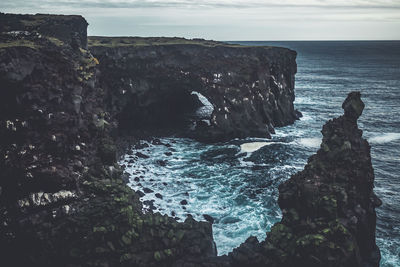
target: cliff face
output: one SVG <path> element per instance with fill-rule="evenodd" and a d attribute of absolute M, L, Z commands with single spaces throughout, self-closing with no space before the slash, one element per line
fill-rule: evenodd
<path fill-rule="evenodd" d="M 381 203 L 372 191 L 374 176 L 367 142 L 362 137 L 356 122 L 364 106 L 358 93 L 351 93 L 343 105 L 345 115 L 328 122 L 323 129 L 324 138 L 319 152 L 311 157 L 305 169 L 280 186 L 279 204 L 283 213 L 283 220 L 273 227 L 266 240 L 260 242 L 253 236 L 227 256 L 217 257 L 210 222 L 195 222 L 190 216 L 181 224 L 172 218 L 151 212 L 143 214 L 138 195 L 125 185 L 121 171 L 116 164 L 115 130 L 117 123 L 129 118 L 130 111 L 136 110 L 151 118 L 151 104 L 170 96 L 167 91 L 169 86 L 173 96 L 187 100 L 192 99 L 186 85 L 196 88 L 216 106 L 213 115 L 219 116 L 219 108 L 239 96 L 252 96 L 261 86 L 249 86 L 250 82 L 258 80 L 269 70 L 282 88 L 290 88 L 287 73 L 294 73 L 293 59 L 287 57 L 288 50 L 260 48 L 219 47 L 219 43 L 210 42 L 177 40 L 181 44 L 171 44 L 171 39 L 158 41 L 170 43 L 166 46 L 131 48 L 131 39 L 125 48 L 94 48 L 101 57 L 100 61 L 76 42 L 63 36 L 80 36 L 87 25 L 83 18 L 75 16 L 26 16 L 27 20 L 40 19 L 34 23 L 43 25 L 30 31 L 14 32 L 26 17 L 0 14 L 3 28 L 7 31 L 0 34 L 0 231 L 1 262 L 6 266 L 292 266 L 378 266 L 379 251 L 375 244 L 375 207 Z M 69 28 L 65 35 L 57 30 L 39 33 L 35 29 L 41 29 L 54 19 L 61 29 Z M 261 100 L 253 100 L 253 109 L 244 116 L 252 114 L 256 117 L 252 122 L 257 126 L 257 110 L 265 112 Z M 217 118 L 208 130 L 213 133 L 211 140 L 217 140 L 223 131 Z M 226 72 L 236 73 L 232 83 L 239 88 L 231 99 Z M 232 136 L 245 134 L 242 122 L 233 118 L 228 121 L 235 125 Z M 229 107 L 233 117 L 252 107 L 235 104 Z M 259 94 L 278 99 L 271 84 Z M 242 56 L 243 66 L 234 59 L 234 54 Z M 288 97 L 289 91 L 283 90 L 281 96 Z M 152 55 L 160 55 L 160 64 Z M 135 77 L 141 77 L 131 81 L 132 86 L 126 82 Z M 224 75 L 214 77 L 217 70 Z M 286 56 L 279 60 L 279 51 Z M 204 73 L 196 70 L 196 63 Z M 220 79 L 208 81 L 204 77 Z M 276 124 L 280 116 L 272 118 Z M 282 125 L 289 122 L 282 117 Z M 207 61 L 211 57 L 214 64 Z"/>
<path fill-rule="evenodd" d="M 48 16 L 27 16 L 26 20 L 39 18 L 38 24 L 44 23 L 40 30 L 53 20 L 66 22 L 55 29 L 56 35 L 45 35 L 36 31 L 4 32 L 0 34 L 0 187 L 0 241 L 2 266 L 13 266 L 41 265 L 48 266 L 92 265 L 111 266 L 134 264 L 145 266 L 158 266 L 160 261 L 165 265 L 176 259 L 201 258 L 216 254 L 210 224 L 188 218 L 184 223 L 178 223 L 172 218 L 158 214 L 143 214 L 138 195 L 126 186 L 121 176 L 122 172 L 116 163 L 116 147 L 111 134 L 116 125 L 104 107 L 104 90 L 98 87 L 96 69 L 98 62 L 84 47 L 75 47 L 76 43 L 56 38 L 67 27 L 72 36 L 78 35 L 70 25 L 79 25 L 86 29 L 87 24 L 82 17 L 73 17 Z M 6 29 L 12 29 L 16 20 L 26 18 L 21 16 L 1 15 L 0 20 L 13 22 Z"/>
<path fill-rule="evenodd" d="M 89 37 L 89 46 L 92 53 L 100 62 L 99 68 L 101 72 L 100 83 L 103 88 L 107 88 L 108 96 L 112 109 L 118 113 L 121 125 L 133 125 L 137 128 L 150 124 L 160 128 L 164 124 L 171 125 L 182 117 L 182 113 L 193 112 L 199 106 L 191 92 L 197 92 L 205 96 L 213 106 L 213 111 L 209 118 L 197 121 L 195 130 L 189 135 L 204 141 L 221 141 L 239 137 L 268 137 L 275 127 L 291 124 L 300 114 L 294 110 L 294 76 L 296 72 L 295 52 L 285 48 L 261 47 L 245 47 L 201 40 L 189 40 L 174 38 L 117 38 Z"/>

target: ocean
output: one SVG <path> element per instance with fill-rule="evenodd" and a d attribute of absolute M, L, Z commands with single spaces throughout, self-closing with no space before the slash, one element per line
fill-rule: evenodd
<path fill-rule="evenodd" d="M 126 156 L 121 159 L 120 164 L 131 165 L 126 170 L 130 175 L 129 185 L 135 190 L 150 189 L 154 192 L 145 195 L 142 199 L 146 207 L 153 204 L 158 212 L 176 217 L 183 221 L 188 213 L 198 220 L 205 220 L 204 214 L 214 217 L 213 232 L 219 255 L 226 254 L 253 234 L 261 241 L 272 225 L 281 219 L 281 213 L 277 203 L 278 185 L 296 172 L 302 170 L 308 158 L 318 150 L 322 136 L 320 132 L 326 121 L 342 114 L 341 104 L 349 92 L 359 90 L 366 107 L 359 121 L 359 126 L 372 147 L 371 151 L 375 177 L 375 191 L 384 203 L 377 210 L 377 242 L 382 254 L 381 266 L 390 267 L 400 266 L 400 79 L 400 41 L 294 41 L 292 42 L 231 42 L 246 45 L 265 45 L 286 47 L 297 51 L 298 72 L 296 76 L 296 94 L 295 107 L 303 113 L 303 117 L 292 125 L 276 129 L 276 134 L 270 139 L 250 138 L 211 145 L 203 144 L 186 138 L 166 137 L 160 139 L 164 143 L 169 143 L 170 147 L 150 144 L 140 152 L 151 155 L 150 159 L 140 158 L 132 163 L 128 163 L 130 157 Z M 183 200 L 187 201 L 187 205 L 181 205 Z M 155 197 L 156 192 L 162 196 Z"/>

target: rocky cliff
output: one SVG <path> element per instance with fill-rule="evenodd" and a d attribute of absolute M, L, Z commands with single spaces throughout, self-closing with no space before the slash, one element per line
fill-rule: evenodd
<path fill-rule="evenodd" d="M 358 93 L 351 93 L 343 105 L 346 114 L 329 122 L 323 128 L 323 142 L 317 154 L 311 157 L 305 169 L 280 186 L 279 203 L 283 213 L 283 220 L 273 227 L 266 240 L 260 242 L 253 236 L 227 256 L 217 257 L 210 222 L 197 222 L 189 217 L 182 223 L 158 213 L 143 213 L 138 194 L 126 186 L 116 160 L 117 125 L 129 119 L 139 119 L 129 114 L 131 110 L 147 116 L 154 100 L 169 97 L 165 90 L 171 89 L 173 96 L 187 100 L 193 88 L 197 89 L 212 102 L 215 108 L 212 114 L 219 118 L 219 107 L 227 107 L 230 113 L 238 115 L 242 110 L 246 116 L 255 115 L 255 126 L 267 123 L 257 117 L 267 113 L 263 105 L 274 99 L 270 121 L 275 126 L 288 123 L 295 118 L 293 108 L 279 111 L 278 91 L 284 102 L 291 98 L 288 88 L 293 88 L 294 53 L 283 49 L 224 47 L 214 42 L 178 40 L 157 40 L 168 44 L 160 47 L 153 43 L 132 48 L 132 39 L 122 49 L 119 40 L 116 48 L 91 45 L 101 59 L 94 57 L 85 47 L 86 21 L 80 16 L 54 16 L 48 15 L 26 16 L 0 14 L 1 27 L 0 42 L 0 230 L 1 264 L 7 266 L 290 266 L 378 266 L 379 251 L 375 244 L 375 207 L 381 203 L 373 193 L 374 176 L 367 142 L 362 138 L 356 122 L 364 107 Z M 230 117 L 226 125 L 237 125 L 228 134 L 235 136 L 246 135 L 241 121 Z M 217 118 L 206 130 L 212 132 L 212 140 L 216 140 L 225 129 L 220 128 Z M 254 107 L 243 102 L 224 105 L 240 96 L 248 98 Z M 230 75 L 235 93 L 229 94 Z M 270 100 L 256 100 L 256 92 Z M 242 66 L 234 56 L 235 52 L 241 57 Z M 279 53 L 290 55 L 287 59 L 279 58 Z M 199 56 L 209 63 L 191 58 Z M 276 80 L 277 89 L 271 85 L 271 80 Z M 159 70 L 155 54 L 160 56 Z M 261 132 L 249 126 L 247 131 Z M 259 85 L 268 79 L 269 85 Z M 180 87 L 180 81 L 190 86 Z M 195 68 L 197 63 L 204 73 Z M 172 51 L 168 60 L 168 49 Z"/>
<path fill-rule="evenodd" d="M 294 78 L 297 68 L 295 60 L 297 54 L 289 49 L 273 47 L 247 47 L 197 39 L 191 40 L 176 38 L 121 38 L 89 37 L 89 47 L 94 56 L 99 59 L 100 85 L 107 90 L 112 110 L 118 114 L 121 127 L 128 127 L 132 126 L 136 129 L 147 126 L 166 127 L 174 127 L 186 117 L 182 114 L 194 113 L 199 106 L 197 98 L 192 92 L 200 93 L 211 103 L 213 110 L 206 118 L 198 118 L 189 135 L 203 141 L 224 141 L 239 137 L 269 137 L 276 127 L 292 124 L 301 113 L 294 111 Z"/>
<path fill-rule="evenodd" d="M 86 30 L 87 22 L 80 16 L 22 16 L 0 15 L 2 22 L 12 21 L 9 26 L 1 25 L 8 31 L 0 33 L 0 86 L 1 90 L 0 107 L 0 191 L 1 207 L 0 226 L 2 265 L 11 266 L 42 265 L 46 266 L 71 265 L 115 266 L 135 263 L 144 266 L 159 266 L 160 260 L 165 265 L 176 259 L 200 258 L 215 254 L 211 225 L 188 218 L 184 223 L 177 223 L 174 219 L 158 214 L 143 214 L 138 195 L 126 186 L 121 177 L 122 173 L 116 163 L 116 146 L 111 134 L 116 125 L 104 107 L 105 92 L 98 84 L 97 70 L 98 60 L 81 46 L 77 46 L 74 39 L 59 39 L 58 36 L 79 36 L 81 27 Z M 39 27 L 29 31 L 14 31 L 13 25 L 20 19 L 25 19 Z M 54 36 L 50 31 L 40 31 L 54 20 L 63 23 Z M 65 28 L 70 29 L 68 34 L 58 33 Z"/>

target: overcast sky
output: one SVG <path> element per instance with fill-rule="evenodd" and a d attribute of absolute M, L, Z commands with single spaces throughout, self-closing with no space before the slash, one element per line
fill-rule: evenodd
<path fill-rule="evenodd" d="M 400 40 L 400 0 L 280 0 L 276 1 L 268 0 L 0 0 L 0 11 L 14 13 L 39 13 L 80 14 L 84 16 L 90 24 L 88 30 L 89 35 L 122 36 L 177 36 L 191 38 L 198 37 L 219 40 L 377 40 Z"/>

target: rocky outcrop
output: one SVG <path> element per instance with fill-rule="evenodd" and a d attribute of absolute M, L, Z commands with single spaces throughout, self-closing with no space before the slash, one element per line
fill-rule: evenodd
<path fill-rule="evenodd" d="M 202 77 L 214 78 L 212 64 L 193 61 L 186 62 L 186 53 L 192 57 L 198 54 L 203 59 L 221 57 L 212 51 L 219 51 L 233 67 L 224 67 L 223 61 L 218 62 L 220 69 L 236 73 L 238 67 L 232 55 L 243 55 L 244 69 L 239 73 L 249 75 L 257 73 L 249 58 L 253 56 L 257 64 L 278 64 L 273 75 L 268 78 L 289 82 L 285 69 L 293 69 L 292 58 L 286 67 L 284 59 L 278 59 L 277 50 L 294 55 L 286 50 L 260 48 L 253 48 L 221 47 L 219 43 L 199 41 L 202 45 L 192 43 L 171 45 L 171 40 L 159 39 L 169 45 L 152 48 L 144 43 L 141 49 L 135 48 L 134 60 L 128 64 L 132 50 L 128 46 L 126 54 L 122 48 L 104 48 L 103 60 L 119 68 L 109 68 L 110 74 L 105 73 L 106 68 L 85 48 L 83 42 L 69 41 L 62 36 L 81 36 L 86 23 L 82 17 L 38 16 L 37 28 L 19 28 L 25 17 L 0 14 L 1 27 L 7 31 L 0 34 L 0 242 L 2 256 L 1 263 L 5 266 L 236 266 L 378 266 L 380 253 L 375 243 L 375 207 L 381 203 L 373 192 L 374 177 L 368 145 L 357 126 L 357 120 L 364 106 L 358 93 L 351 93 L 343 104 L 344 115 L 327 123 L 322 130 L 324 138 L 319 151 L 311 157 L 304 170 L 296 174 L 280 186 L 279 204 L 283 214 L 282 221 L 273 226 L 266 239 L 260 242 L 253 236 L 227 256 L 217 257 L 210 222 L 197 222 L 189 216 L 182 224 L 172 218 L 151 212 L 143 214 L 138 194 L 125 185 L 120 168 L 116 164 L 116 118 L 121 123 L 137 104 L 141 112 L 170 84 L 174 96 L 185 98 L 189 91 L 179 88 L 179 81 L 192 83 L 217 106 L 225 105 L 217 88 L 229 88 L 225 76 L 219 76 L 222 85 L 218 87 L 219 81 L 202 81 Z M 138 88 L 133 85 L 126 99 L 121 96 L 129 76 L 121 77 L 122 66 L 138 70 L 132 62 L 136 62 L 144 68 Z M 248 88 L 246 84 L 262 76 L 237 76 L 232 83 L 251 96 L 260 85 Z M 157 58 L 148 58 L 154 51 L 160 57 L 161 82 L 149 68 L 157 68 Z M 191 79 L 171 77 L 176 74 L 178 62 L 193 69 L 183 71 L 182 77 L 194 75 Z M 219 119 L 216 124 L 211 124 L 212 140 L 220 139 Z M 41 32 L 53 18 L 60 28 Z M 270 86 L 259 94 L 278 99 Z M 241 121 L 235 131 L 232 136 L 243 134 Z M 206 75 L 202 76 L 195 69 L 196 62 Z M 276 116 L 273 120 L 285 122 L 285 117 Z M 122 54 L 121 63 L 115 61 L 118 53 Z M 237 109 L 243 111 L 250 107 L 238 105 Z M 113 88 L 111 77 L 118 77 Z M 36 16 L 26 16 L 27 20 L 35 20 Z M 261 62 L 267 56 L 275 60 Z M 254 110 L 247 114 L 260 115 Z M 167 59 L 170 48 L 172 59 Z M 283 91 L 284 100 L 289 91 Z M 260 67 L 263 73 L 269 68 Z M 274 111 L 270 114 L 286 114 Z M 58 32 L 67 28 L 67 33 Z M 219 110 L 213 112 L 218 117 Z"/>
<path fill-rule="evenodd" d="M 283 214 L 281 222 L 275 224 L 267 235 L 266 240 L 260 243 L 254 238 L 249 238 L 246 242 L 229 254 L 232 265 L 237 266 L 373 266 L 379 266 L 380 253 L 375 241 L 376 214 L 374 209 L 382 203 L 373 192 L 374 174 L 371 162 L 370 147 L 367 141 L 362 138 L 362 132 L 357 126 L 357 119 L 362 113 L 364 105 L 360 98 L 360 92 L 351 92 L 343 103 L 344 115 L 340 117 L 329 121 L 324 125 L 322 130 L 323 138 L 321 147 L 316 154 L 310 157 L 304 169 L 279 186 L 279 205 Z"/>
<path fill-rule="evenodd" d="M 75 15 L 65 16 L 67 15 L 48 15 L 44 14 L 28 15 L 6 14 L 0 12 L 0 32 L 8 32 L 15 35 L 20 34 L 27 34 L 34 32 L 49 38 L 56 38 L 56 41 L 61 41 L 70 44 L 74 49 L 79 47 L 87 49 L 87 28 L 88 24 L 83 17 Z"/>
<path fill-rule="evenodd" d="M 380 258 L 379 250 L 375 242 L 376 217 L 375 208 L 382 204 L 373 191 L 374 183 L 374 173 L 371 161 L 369 144 L 362 136 L 362 132 L 357 126 L 357 120 L 364 108 L 364 103 L 360 100 L 360 92 L 354 92 L 349 94 L 342 106 L 344 110 L 344 115 L 325 124 L 322 130 L 323 138 L 320 151 L 310 158 L 304 170 L 280 186 L 279 204 L 284 214 L 281 225 L 292 228 L 287 232 L 292 232 L 297 239 L 296 244 L 300 249 L 298 262 L 303 262 L 309 266 L 378 266 Z"/>
<path fill-rule="evenodd" d="M 77 43 L 60 40 L 58 36 L 78 36 L 81 28 L 88 25 L 82 17 L 72 16 L 24 16 L 0 15 L 0 21 L 11 21 L 10 25 L 1 24 L 7 31 L 0 34 L 0 204 L 0 230 L 1 264 L 5 266 L 77 266 L 116 266 L 121 265 L 164 266 L 178 259 L 194 258 L 199 259 L 216 254 L 211 225 L 188 218 L 184 223 L 177 223 L 175 219 L 151 213 L 143 214 L 138 195 L 125 185 L 121 177 L 122 172 L 116 163 L 116 147 L 112 132 L 116 125 L 104 107 L 104 90 L 97 85 L 97 70 L 98 60 L 82 47 L 75 47 Z M 55 35 L 46 35 L 54 32 L 22 31 L 14 31 L 13 25 L 18 19 L 37 20 L 39 29 L 45 28 L 52 19 Z M 69 26 L 80 24 L 77 31 Z M 63 33 L 64 28 L 69 28 L 69 33 Z"/>
<path fill-rule="evenodd" d="M 198 92 L 208 99 L 214 110 L 206 120 L 196 122 L 196 128 L 189 135 L 203 141 L 223 141 L 239 137 L 268 137 L 274 132 L 274 128 L 290 124 L 300 115 L 293 108 L 294 94 L 294 76 L 296 72 L 295 52 L 285 48 L 269 47 L 246 47 L 202 40 L 190 40 L 175 38 L 121 38 L 89 37 L 89 46 L 92 53 L 100 62 L 100 83 L 103 88 L 107 88 L 108 100 L 112 110 L 118 114 L 121 126 L 140 128 L 144 126 L 154 126 L 158 128 L 168 126 L 176 128 L 178 122 L 182 120 L 182 114 L 195 111 L 199 106 L 197 98 L 191 92 Z"/>

